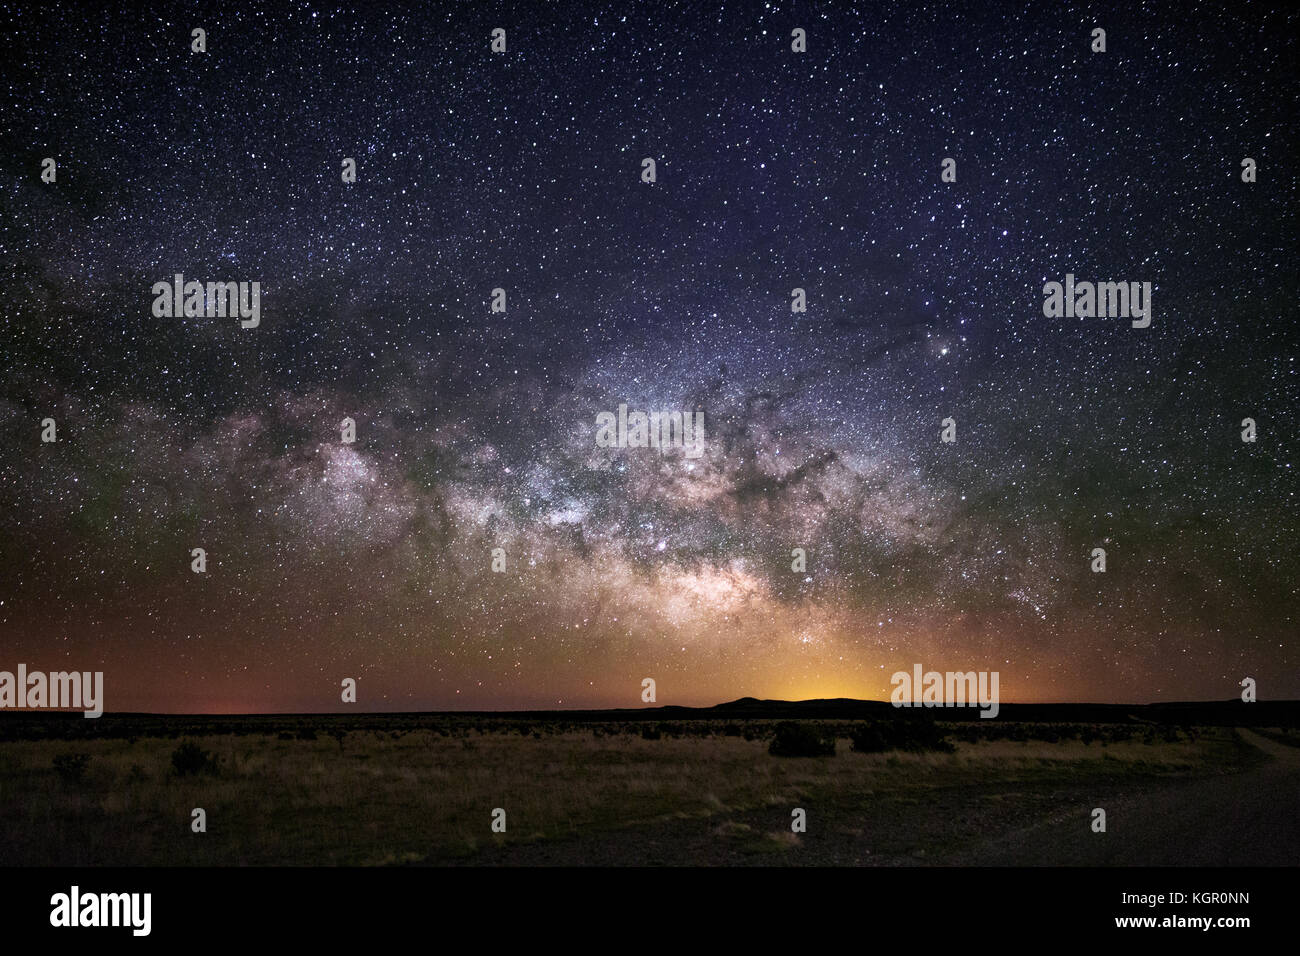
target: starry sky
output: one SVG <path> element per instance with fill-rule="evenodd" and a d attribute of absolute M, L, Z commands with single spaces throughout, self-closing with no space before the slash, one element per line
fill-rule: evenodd
<path fill-rule="evenodd" d="M 1228 699 L 1252 676 L 1262 698 L 1300 697 L 1297 453 L 1297 9 L 1253 3 L 1082 5 L 697 3 L 346 5 L 300 3 L 85 7 L 0 3 L 0 286 L 7 302 L 0 323 L 0 668 L 104 670 L 106 711 L 210 712 L 639 707 L 643 677 L 657 681 L 657 704 L 707 705 L 743 696 L 887 698 L 895 670 L 998 670 L 1005 701 Z M 1043 283 L 1077 279 L 1152 282 L 1153 324 L 1141 331 L 1122 318 L 1044 318 Z M 704 454 L 596 446 L 596 415 L 619 408 L 704 412 Z M 262 283 L 259 327 L 220 317 L 155 318 L 151 287 L 173 277 Z M 358 704 L 340 703 L 342 678 L 358 679 Z M 507 290 L 506 313 L 489 311 L 492 288 Z M 207 53 L 191 53 L 192 28 L 206 29 Z M 1258 182 L 1241 182 L 1242 158 L 1257 161 Z M 489 50 L 492 28 L 506 29 L 506 53 Z M 42 158 L 57 159 L 57 182 L 41 181 Z M 1242 418 L 1258 422 L 1258 441 L 1241 442 Z M 58 442 L 40 442 L 44 418 L 56 419 Z M 943 158 L 957 160 L 957 182 L 940 181 Z M 1107 550 L 1107 572 L 1090 571 L 1093 548 Z M 792 29 L 807 30 L 807 53 L 791 51 Z M 341 181 L 342 158 L 357 160 L 356 183 Z M 1107 52 L 1091 52 L 1093 28 L 1107 30 Z M 190 570 L 194 547 L 206 549 L 207 573 Z M 793 288 L 806 289 L 807 312 L 791 312 Z M 957 442 L 939 441 L 944 418 L 956 420 Z"/>

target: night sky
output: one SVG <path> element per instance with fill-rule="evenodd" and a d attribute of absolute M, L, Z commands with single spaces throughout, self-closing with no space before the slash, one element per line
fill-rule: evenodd
<path fill-rule="evenodd" d="M 287 711 L 639 707 L 643 677 L 658 682 L 657 704 L 705 705 L 736 698 L 887 697 L 895 670 L 998 670 L 1003 701 L 1228 699 L 1252 676 L 1262 699 L 1300 697 L 1297 295 L 1297 9 L 1253 4 L 854 5 L 850 4 L 424 4 L 404 14 L 307 2 L 263 7 L 0 5 L 0 351 L 0 669 L 103 670 L 106 711 Z M 596 416 L 619 408 L 704 412 L 704 454 L 596 446 Z M 153 283 L 185 280 L 261 282 L 260 326 L 224 317 L 155 318 Z M 1044 317 L 1043 285 L 1076 279 L 1152 283 L 1152 319 Z M 342 678 L 358 679 L 358 704 L 340 703 Z M 206 29 L 207 53 L 190 52 L 194 27 Z M 207 573 L 191 571 L 191 549 L 206 549 Z M 956 159 L 957 182 L 940 181 L 943 158 Z M 506 313 L 490 312 L 492 289 L 506 290 Z M 807 30 L 807 53 L 792 52 L 792 29 Z M 506 53 L 489 49 L 494 27 L 506 29 Z M 806 289 L 807 312 L 791 312 L 793 288 Z M 1106 53 L 1091 52 L 1093 28 L 1106 29 Z M 356 183 L 341 181 L 343 158 L 357 160 Z M 43 158 L 57 160 L 56 182 L 41 181 Z M 57 422 L 57 442 L 40 441 L 44 418 Z M 807 571 L 792 571 L 792 548 L 806 549 Z"/>

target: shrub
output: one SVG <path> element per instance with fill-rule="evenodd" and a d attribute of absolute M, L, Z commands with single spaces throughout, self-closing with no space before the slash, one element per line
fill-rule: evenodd
<path fill-rule="evenodd" d="M 644 739 L 651 740 L 659 740 L 661 737 L 661 732 L 658 726 L 646 725 L 642 727 L 641 735 Z"/>
<path fill-rule="evenodd" d="M 851 731 L 852 750 L 856 752 L 869 753 L 883 752 L 895 748 L 880 726 L 874 723 L 867 723 Z"/>
<path fill-rule="evenodd" d="M 195 742 L 184 742 L 172 754 L 172 764 L 178 776 L 183 776 L 205 772 L 214 772 L 216 767 L 215 761 L 210 753 L 200 748 Z"/>
<path fill-rule="evenodd" d="M 945 739 L 945 733 L 931 720 L 901 718 L 890 722 L 865 722 L 852 732 L 852 749 L 857 752 L 874 753 L 896 750 L 915 752 L 935 751 L 940 752 L 954 752 L 955 746 Z"/>
<path fill-rule="evenodd" d="M 835 741 L 833 737 L 825 737 L 814 727 L 792 721 L 782 721 L 775 727 L 775 735 L 769 747 L 769 752 L 774 756 L 805 757 L 835 755 Z"/>
<path fill-rule="evenodd" d="M 53 758 L 53 768 L 65 783 L 74 784 L 80 783 L 90 760 L 90 755 L 85 753 L 71 753 L 67 754 L 61 754 Z"/>

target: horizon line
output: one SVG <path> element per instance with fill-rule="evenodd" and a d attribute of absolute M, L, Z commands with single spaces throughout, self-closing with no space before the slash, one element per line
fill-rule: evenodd
<path fill-rule="evenodd" d="M 977 705 L 922 704 L 895 705 L 891 701 L 848 697 L 788 699 L 776 698 L 758 698 L 746 696 L 709 705 L 658 704 L 644 707 L 605 707 L 421 710 L 352 710 L 215 712 L 191 711 L 106 711 L 99 716 L 140 717 L 293 717 L 320 716 L 474 715 L 549 714 L 603 713 L 636 714 L 667 710 L 705 711 L 745 702 L 760 704 L 796 704 L 829 703 L 875 704 L 897 710 L 959 710 L 980 709 Z M 1154 701 L 1145 703 L 1086 701 L 1001 701 L 999 707 L 1081 707 L 1136 708 L 1246 704 L 1239 697 L 1217 699 Z M 85 710 L 76 708 L 33 708 L 0 706 L 0 713 L 83 715 Z M 1257 703 L 1300 704 L 1300 698 L 1254 702 Z"/>

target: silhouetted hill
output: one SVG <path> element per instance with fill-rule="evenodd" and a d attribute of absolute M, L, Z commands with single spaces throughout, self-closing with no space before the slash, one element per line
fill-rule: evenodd
<path fill-rule="evenodd" d="M 932 719 L 946 721 L 1084 723 L 1267 727 L 1300 727 L 1300 701 L 1262 701 L 1248 704 L 1239 700 L 1145 704 L 1054 703 L 1050 704 L 1001 704 L 997 718 L 979 718 L 979 708 L 896 708 L 887 702 L 841 698 L 792 701 L 744 698 L 708 707 L 661 706 L 631 709 L 232 715 L 107 714 L 90 720 L 75 712 L 0 711 L 0 739 L 175 737 L 209 733 L 225 734 L 292 733 L 314 729 L 326 734 L 332 729 L 389 731 L 444 726 L 464 722 L 522 725 L 527 723 L 668 722 L 707 720 L 732 722 L 801 719 L 834 720 L 891 720 Z"/>
<path fill-rule="evenodd" d="M 1300 722 L 1300 701 L 1259 701 L 1248 704 L 1238 699 L 1221 701 L 1181 702 L 1150 704 L 1052 703 L 1003 703 L 995 720 L 1032 722 L 1197 724 L 1208 726 L 1292 726 Z M 981 719 L 979 708 L 897 708 L 887 702 L 842 698 L 795 701 L 765 700 L 747 697 L 708 708 L 677 708 L 699 717 L 742 717 L 748 719 L 854 719 L 903 717 L 927 714 L 937 720 L 952 721 Z M 619 713 L 643 714 L 647 711 L 620 711 Z"/>

